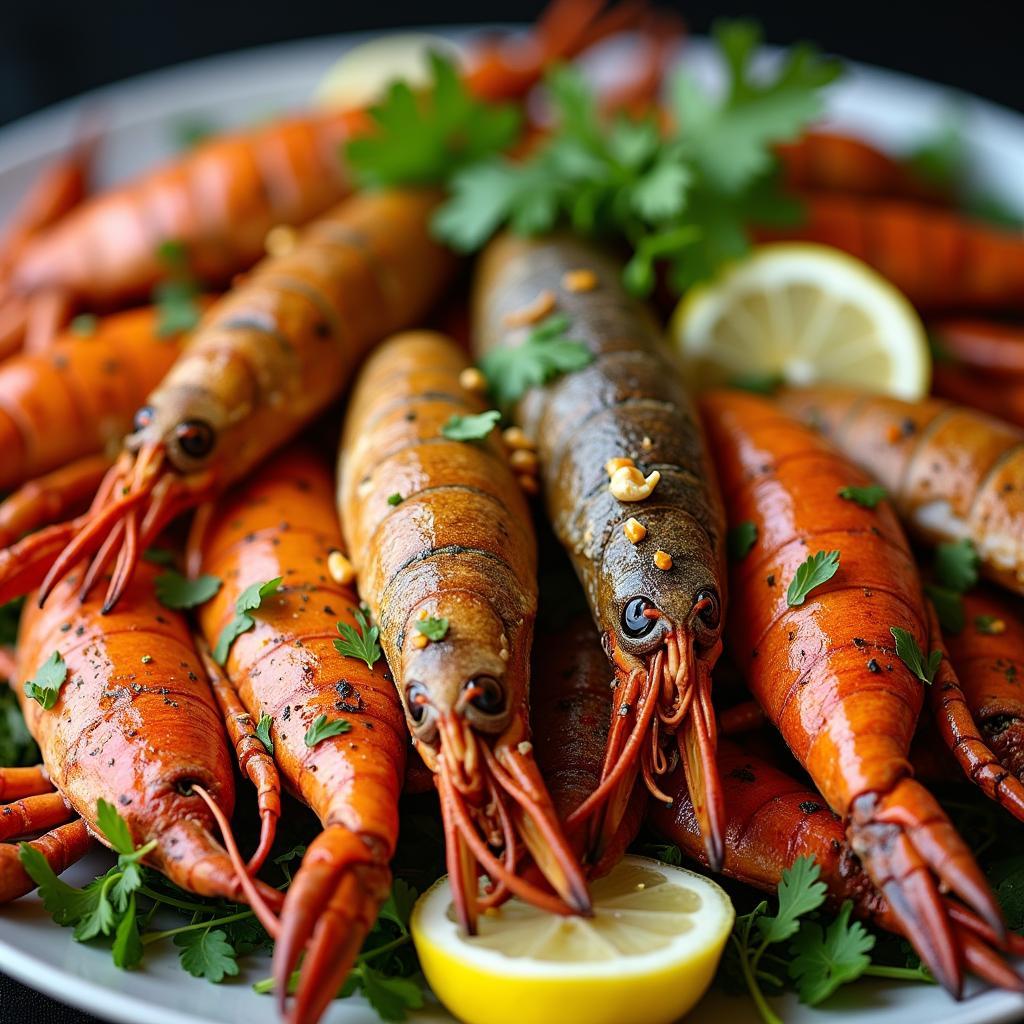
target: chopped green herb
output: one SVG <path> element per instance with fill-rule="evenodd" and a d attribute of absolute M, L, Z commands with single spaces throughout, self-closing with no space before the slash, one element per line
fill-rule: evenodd
<path fill-rule="evenodd" d="M 825 931 L 817 922 L 803 920 L 792 946 L 794 956 L 789 965 L 789 974 L 796 982 L 800 1000 L 809 1005 L 818 1005 L 843 985 L 859 978 L 871 964 L 869 955 L 875 944 L 875 938 L 857 921 L 849 921 L 853 906 L 852 900 L 845 900 L 837 916 Z"/>
<path fill-rule="evenodd" d="M 179 959 L 182 967 L 191 975 L 218 984 L 227 976 L 236 976 L 239 972 L 235 948 L 227 941 L 227 934 L 221 929 L 206 929 L 190 931 L 174 936 L 173 941 L 179 949 Z"/>
<path fill-rule="evenodd" d="M 428 638 L 428 640 L 436 642 L 442 640 L 447 634 L 449 627 L 449 620 L 444 617 L 429 617 L 422 620 L 418 620 L 415 625 L 416 630 Z"/>
<path fill-rule="evenodd" d="M 183 244 L 175 240 L 166 240 L 158 246 L 157 256 L 164 269 L 164 279 L 154 287 L 152 298 L 158 312 L 157 333 L 159 337 L 167 337 L 191 330 L 198 324 L 201 314 L 200 306 L 197 300 L 200 292 L 199 287 L 190 270 L 187 250 Z"/>
<path fill-rule="evenodd" d="M 40 666 L 32 680 L 25 682 L 23 687 L 25 695 L 38 703 L 46 710 L 52 709 L 58 700 L 61 688 L 67 676 L 67 666 L 59 651 L 54 651 L 52 655 Z"/>
<path fill-rule="evenodd" d="M 334 645 L 337 651 L 344 656 L 363 660 L 370 669 L 382 655 L 379 643 L 379 626 L 370 624 L 367 613 L 361 607 L 354 611 L 357 627 L 339 621 L 336 627 L 342 639 L 335 640 Z"/>
<path fill-rule="evenodd" d="M 393 82 L 382 102 L 370 108 L 370 116 L 375 123 L 375 130 L 352 139 L 345 147 L 345 164 L 361 184 L 373 186 L 439 184 L 456 169 L 506 149 L 515 142 L 520 133 L 521 115 L 515 107 L 482 102 L 470 92 L 454 63 L 439 54 L 430 54 L 431 85 L 415 91 L 404 81 Z"/>
<path fill-rule="evenodd" d="M 946 632 L 955 634 L 961 632 L 965 623 L 965 615 L 962 595 L 958 592 L 945 587 L 927 583 L 924 588 L 927 596 L 934 606 L 942 628 Z"/>
<path fill-rule="evenodd" d="M 907 667 L 918 679 L 927 684 L 931 684 L 942 658 L 941 650 L 933 650 L 926 660 L 913 635 L 906 630 L 892 625 L 890 630 L 896 642 L 896 653 Z"/>
<path fill-rule="evenodd" d="M 262 743 L 269 755 L 273 756 L 274 752 L 274 745 L 270 732 L 273 721 L 271 716 L 264 713 L 261 716 L 256 726 L 255 731 L 257 737 Z"/>
<path fill-rule="evenodd" d="M 344 719 L 328 720 L 326 714 L 321 714 L 314 721 L 307 731 L 304 738 L 305 745 L 309 748 L 313 748 L 324 740 L 350 732 L 352 727 L 350 722 Z"/>
<path fill-rule="evenodd" d="M 70 331 L 76 335 L 83 337 L 89 337 L 95 335 L 99 324 L 99 318 L 92 314 L 79 314 L 72 319 L 69 325 Z"/>
<path fill-rule="evenodd" d="M 396 492 L 388 496 L 387 501 L 388 505 L 393 507 L 401 504 L 404 499 L 400 493 Z"/>
<path fill-rule="evenodd" d="M 255 583 L 249 586 L 241 593 L 236 602 L 236 615 L 222 630 L 212 654 L 214 661 L 220 665 L 225 665 L 233 641 L 255 626 L 255 619 L 248 613 L 260 608 L 263 600 L 278 591 L 283 578 L 278 577 L 263 583 Z"/>
<path fill-rule="evenodd" d="M 775 394 L 785 382 L 785 378 L 780 373 L 750 373 L 732 376 L 727 383 L 729 387 L 754 393 L 771 396 Z"/>
<path fill-rule="evenodd" d="M 750 551 L 756 542 L 758 535 L 757 525 L 750 521 L 744 521 L 729 529 L 727 537 L 727 547 L 730 558 L 734 561 L 738 561 L 744 558 Z"/>
<path fill-rule="evenodd" d="M 986 614 L 975 616 L 974 623 L 977 632 L 988 635 L 997 635 L 1005 632 L 1005 622 L 996 615 Z"/>
<path fill-rule="evenodd" d="M 963 593 L 969 590 L 977 583 L 978 575 L 979 556 L 972 542 L 966 538 L 958 541 L 938 544 L 935 551 L 934 574 L 939 584 L 957 592 Z"/>
<path fill-rule="evenodd" d="M 829 552 L 820 551 L 811 556 L 799 566 L 787 590 L 787 602 L 789 606 L 801 606 L 810 592 L 833 577 L 837 571 L 840 563 L 840 551 L 834 550 Z"/>
<path fill-rule="evenodd" d="M 206 602 L 216 595 L 222 586 L 222 582 L 218 577 L 210 575 L 201 575 L 192 581 L 173 568 L 155 577 L 154 586 L 158 600 L 167 608 L 178 610 L 194 608 Z"/>
<path fill-rule="evenodd" d="M 442 436 L 449 440 L 458 441 L 476 441 L 485 439 L 495 427 L 500 419 L 500 413 L 496 410 L 491 410 L 480 414 L 463 416 L 453 414 L 441 429 Z"/>
<path fill-rule="evenodd" d="M 865 508 L 873 509 L 883 500 L 887 499 L 887 492 L 885 488 L 879 485 L 872 484 L 865 486 L 845 486 L 838 489 L 838 496 L 842 499 L 853 502 Z"/>
<path fill-rule="evenodd" d="M 175 553 L 169 550 L 160 548 L 148 548 L 143 553 L 143 559 L 152 564 L 169 566 L 174 564 L 175 560 Z"/>
<path fill-rule="evenodd" d="M 582 369 L 593 361 L 593 355 L 583 342 L 569 338 L 569 318 L 562 314 L 553 314 L 531 329 L 523 343 L 514 346 L 502 345 L 489 350 L 481 359 L 480 368 L 488 383 L 488 389 L 499 406 L 507 409 L 531 387 L 539 387 L 558 376 Z"/>

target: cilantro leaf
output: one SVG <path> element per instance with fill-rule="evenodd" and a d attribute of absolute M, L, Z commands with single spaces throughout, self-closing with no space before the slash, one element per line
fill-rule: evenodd
<path fill-rule="evenodd" d="M 516 107 L 484 103 L 468 90 L 454 62 L 436 53 L 430 55 L 431 85 L 415 92 L 405 81 L 393 82 L 383 100 L 368 111 L 375 124 L 374 131 L 354 137 L 345 147 L 345 162 L 359 184 L 375 186 L 403 184 L 439 184 L 456 168 L 509 148 L 520 135 L 521 117 Z"/>
<path fill-rule="evenodd" d="M 255 627 L 255 619 L 247 613 L 261 608 L 263 599 L 277 592 L 283 579 L 279 577 L 263 583 L 254 583 L 243 590 L 236 601 L 236 616 L 223 627 L 211 656 L 216 663 L 223 666 L 227 660 L 231 646 L 236 638 Z"/>
<path fill-rule="evenodd" d="M 129 899 L 116 930 L 112 950 L 113 961 L 117 967 L 129 971 L 139 966 L 143 960 L 144 949 L 139 932 L 136 911 L 136 898 L 133 893 Z"/>
<path fill-rule="evenodd" d="M 92 314 L 79 314 L 70 321 L 69 330 L 78 337 L 90 337 L 96 334 L 99 323 L 98 317 Z"/>
<path fill-rule="evenodd" d="M 480 368 L 487 380 L 489 390 L 499 406 L 507 409 L 530 388 L 541 386 L 557 376 L 582 369 L 593 361 L 593 355 L 584 343 L 568 337 L 569 319 L 563 314 L 553 314 L 531 329 L 524 341 L 516 346 L 502 345 L 490 350 L 481 359 Z"/>
<path fill-rule="evenodd" d="M 773 944 L 790 938 L 798 931 L 800 918 L 823 904 L 827 894 L 827 885 L 820 880 L 820 870 L 813 857 L 801 856 L 796 859 L 791 867 L 782 871 L 778 891 L 778 912 L 774 915 L 761 915 L 756 922 L 762 943 Z"/>
<path fill-rule="evenodd" d="M 924 590 L 934 607 L 943 631 L 956 634 L 963 630 L 965 622 L 965 615 L 962 595 L 958 592 L 945 587 L 932 584 L 926 584 Z"/>
<path fill-rule="evenodd" d="M 131 855 L 135 852 L 135 847 L 128 825 L 121 816 L 114 805 L 101 798 L 97 802 L 97 811 L 96 818 L 99 829 L 115 851 L 120 854 Z"/>
<path fill-rule="evenodd" d="M 756 525 L 751 521 L 744 521 L 731 528 L 727 535 L 727 547 L 730 559 L 737 561 L 741 560 L 750 552 L 757 540 L 758 532 Z"/>
<path fill-rule="evenodd" d="M 883 500 L 887 499 L 887 492 L 885 488 L 879 485 L 872 484 L 865 486 L 845 486 L 838 489 L 838 496 L 842 499 L 853 502 L 865 508 L 873 509 Z"/>
<path fill-rule="evenodd" d="M 840 563 L 840 551 L 834 550 L 829 552 L 820 551 L 808 557 L 806 561 L 799 566 L 787 590 L 787 602 L 789 606 L 801 606 L 810 592 L 833 577 L 837 571 Z"/>
<path fill-rule="evenodd" d="M 194 608 L 206 602 L 216 595 L 222 586 L 222 582 L 218 577 L 210 575 L 201 575 L 192 581 L 173 568 L 155 577 L 154 586 L 158 600 L 167 608 L 178 610 Z"/>
<path fill-rule="evenodd" d="M 397 877 L 393 879 L 391 890 L 387 899 L 380 909 L 379 917 L 388 920 L 397 925 L 403 935 L 408 934 L 408 927 L 411 914 L 418 895 L 417 890 L 402 878 Z"/>
<path fill-rule="evenodd" d="M 449 628 L 449 620 L 445 617 L 429 617 L 422 620 L 418 620 L 415 625 L 416 631 L 427 637 L 429 640 L 437 642 L 443 639 L 447 633 Z"/>
<path fill-rule="evenodd" d="M 750 70 L 760 41 L 760 31 L 752 22 L 734 21 L 718 23 L 712 32 L 728 68 L 728 85 L 725 96 L 716 103 L 701 90 L 685 70 L 677 75 L 670 88 L 674 113 L 680 126 L 680 141 L 702 174 L 726 193 L 737 193 L 774 166 L 773 143 L 796 139 L 806 125 L 818 119 L 824 108 L 821 88 L 837 78 L 841 69 L 836 61 L 821 59 L 809 46 L 792 47 L 773 76 L 755 80 Z"/>
<path fill-rule="evenodd" d="M 274 745 L 270 732 L 273 721 L 271 716 L 264 713 L 261 716 L 256 726 L 255 731 L 257 737 L 262 743 L 269 755 L 273 756 L 274 752 Z"/>
<path fill-rule="evenodd" d="M 235 949 L 228 943 L 226 933 L 220 929 L 210 929 L 185 932 L 174 937 L 174 943 L 179 949 L 179 959 L 182 967 L 192 976 L 202 978 L 216 984 L 221 983 L 226 976 L 236 976 L 239 972 Z"/>
<path fill-rule="evenodd" d="M 413 980 L 397 976 L 389 976 L 367 964 L 359 964 L 359 976 L 362 990 L 368 1001 L 384 1021 L 404 1021 L 408 1011 L 421 1008 L 425 1003 L 422 988 Z"/>
<path fill-rule="evenodd" d="M 938 544 L 935 551 L 934 574 L 938 583 L 952 590 L 962 593 L 971 589 L 978 581 L 979 556 L 972 542 L 966 538 L 958 541 Z"/>
<path fill-rule="evenodd" d="M 379 629 L 377 625 L 370 626 L 368 617 L 361 607 L 354 611 L 357 627 L 339 621 L 336 625 L 341 638 L 334 641 L 334 647 L 343 656 L 355 658 L 364 661 L 370 669 L 382 655 L 379 643 Z"/>
<path fill-rule="evenodd" d="M 841 986 L 860 977 L 871 962 L 869 954 L 875 944 L 875 940 L 858 921 L 849 921 L 853 905 L 851 900 L 845 900 L 836 918 L 825 931 L 816 922 L 804 921 L 792 945 L 792 951 L 795 955 L 789 966 L 789 974 L 796 982 L 801 1001 L 812 1006 L 821 1003 Z"/>
<path fill-rule="evenodd" d="M 441 435 L 449 440 L 458 441 L 476 441 L 485 439 L 495 427 L 500 419 L 500 413 L 496 410 L 490 410 L 480 414 L 461 416 L 454 413 L 441 428 Z"/>
<path fill-rule="evenodd" d="M 36 884 L 45 909 L 58 925 L 65 926 L 75 924 L 90 911 L 96 898 L 96 891 L 75 888 L 62 881 L 54 872 L 41 852 L 25 841 L 19 844 L 19 859 L 22 866 Z"/>
<path fill-rule="evenodd" d="M 309 748 L 313 748 L 326 739 L 350 732 L 352 728 L 351 723 L 344 719 L 328 720 L 326 714 L 320 714 L 313 722 L 307 731 L 304 738 L 305 745 Z"/>
<path fill-rule="evenodd" d="M 26 696 L 36 701 L 46 710 L 52 709 L 57 701 L 68 671 L 67 666 L 59 651 L 55 651 L 40 667 L 31 681 L 24 682 L 24 692 Z"/>
<path fill-rule="evenodd" d="M 891 626 L 890 631 L 896 641 L 896 653 L 906 666 L 918 679 L 927 684 L 931 684 L 942 658 L 941 650 L 933 650 L 926 660 L 914 636 L 909 632 L 901 627 Z"/>

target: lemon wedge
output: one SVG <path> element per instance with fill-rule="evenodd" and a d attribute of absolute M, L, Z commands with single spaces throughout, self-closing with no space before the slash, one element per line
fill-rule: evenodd
<path fill-rule="evenodd" d="M 404 79 L 413 89 L 430 84 L 429 54 L 438 53 L 458 63 L 462 60 L 462 48 L 445 37 L 424 33 L 394 33 L 380 36 L 355 46 L 343 53 L 322 78 L 314 93 L 314 100 L 319 106 L 341 109 L 364 107 L 382 99 L 393 82 Z"/>
<path fill-rule="evenodd" d="M 425 976 L 436 995 L 454 1016 L 468 1024 L 666 1024 L 692 1009 L 710 984 L 734 921 L 734 910 L 724 890 L 704 876 L 642 857 L 627 856 L 609 875 L 592 883 L 594 914 L 590 919 L 555 916 L 514 899 L 480 917 L 478 936 L 464 936 L 455 922 L 449 881 L 444 877 L 420 898 L 411 917 L 411 931 Z"/>
<path fill-rule="evenodd" d="M 756 248 L 749 256 L 727 268 L 717 279 L 693 289 L 682 300 L 672 318 L 670 333 L 683 360 L 688 381 L 695 390 L 759 380 L 799 386 L 821 383 L 841 384 L 915 401 L 929 390 L 931 363 L 925 330 L 913 306 L 894 286 L 859 260 L 831 247 L 806 243 L 777 243 Z"/>

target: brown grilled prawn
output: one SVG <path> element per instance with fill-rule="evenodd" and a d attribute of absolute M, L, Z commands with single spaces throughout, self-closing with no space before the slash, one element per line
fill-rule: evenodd
<path fill-rule="evenodd" d="M 68 330 L 45 353 L 16 355 L 0 364 L 0 473 L 0 492 L 25 485 L 22 491 L 0 504 L 0 547 L 11 543 L 23 532 L 80 510 L 73 505 L 90 500 L 110 461 L 108 454 L 131 429 L 133 415 L 148 393 L 156 387 L 182 351 L 188 335 L 161 336 L 158 332 L 158 311 L 146 308 L 100 317 L 86 335 Z M 55 479 L 46 475 L 59 470 Z"/>
<path fill-rule="evenodd" d="M 405 707 L 415 745 L 436 778 L 445 826 L 447 860 L 459 921 L 472 933 L 478 910 L 478 863 L 491 880 L 493 900 L 512 893 L 560 912 L 589 910 L 589 898 L 580 868 L 565 839 L 531 751 L 527 706 L 529 657 L 537 599 L 536 548 L 529 512 L 495 431 L 477 441 L 451 440 L 442 433 L 450 418 L 482 413 L 481 398 L 459 386 L 469 361 L 452 341 L 433 332 L 412 332 L 391 339 L 371 357 L 358 381 L 347 416 L 340 460 L 339 505 L 348 548 L 359 578 L 360 592 L 379 624 L 381 641 Z M 518 840 L 524 843 L 559 898 L 518 876 Z"/>
<path fill-rule="evenodd" d="M 87 592 L 110 563 L 114 570 L 103 607 L 111 609 L 130 578 L 139 553 L 172 517 L 220 492 L 285 443 L 339 394 L 365 352 L 387 333 L 420 318 L 437 297 L 454 269 L 453 257 L 429 237 L 429 219 L 438 199 L 431 192 L 359 193 L 305 230 L 292 252 L 266 260 L 212 308 L 173 367 L 136 415 L 134 431 L 99 489 L 91 510 L 80 518 L 42 530 L 0 554 L 0 602 L 41 583 L 40 598 L 43 602 L 57 581 L 84 558 L 93 559 L 81 587 Z"/>
<path fill-rule="evenodd" d="M 928 543 L 969 538 L 977 549 L 984 573 L 1009 589 L 1024 593 L 1024 431 L 976 410 L 933 398 L 914 403 L 837 388 L 784 391 L 778 398 L 784 407 L 820 430 L 849 457 L 884 485 L 909 530 Z"/>
<path fill-rule="evenodd" d="M 611 718 L 613 690 L 611 685 L 613 676 L 591 616 L 584 612 L 556 629 L 539 630 L 534 644 L 531 719 L 535 755 L 560 819 L 566 822 L 600 785 Z M 586 849 L 581 829 L 569 835 L 581 856 L 596 858 L 586 865 L 590 877 L 599 877 L 611 869 L 621 858 L 639 830 L 647 805 L 647 790 L 638 780 L 630 793 L 621 795 L 629 800 L 625 809 L 615 814 L 620 826 L 600 850 Z"/>
<path fill-rule="evenodd" d="M 522 341 L 524 324 L 554 309 L 568 318 L 568 334 L 584 343 L 594 358 L 588 367 L 526 393 L 512 414 L 527 436 L 537 443 L 548 513 L 557 536 L 570 555 L 616 672 L 617 689 L 603 780 L 597 791 L 576 812 L 573 819 L 592 818 L 592 843 L 613 834 L 640 770 L 651 792 L 664 798 L 655 779 L 669 766 L 661 737 L 677 730 L 679 745 L 701 816 L 711 862 L 720 860 L 722 797 L 714 762 L 716 726 L 711 701 L 711 670 L 721 650 L 720 631 L 724 590 L 722 509 L 700 424 L 676 367 L 649 312 L 626 295 L 620 283 L 621 267 L 594 247 L 567 236 L 528 240 L 505 234 L 492 243 L 482 257 L 475 286 L 474 341 L 478 355 Z"/>
<path fill-rule="evenodd" d="M 935 977 L 954 995 L 961 993 L 964 950 L 939 890 L 950 890 L 987 922 L 1001 940 L 1005 930 L 997 903 L 971 853 L 930 793 L 913 779 L 908 753 L 927 687 L 895 653 L 891 626 L 907 631 L 921 652 L 934 647 L 916 566 L 892 509 L 884 502 L 870 509 L 838 495 L 843 486 L 864 486 L 868 479 L 819 436 L 766 400 L 740 391 L 706 395 L 701 404 L 731 523 L 751 522 L 757 534 L 750 552 L 734 564 L 731 579 L 731 652 L 755 697 L 831 807 L 843 819 L 850 845 Z M 795 601 L 790 588 L 801 565 L 815 552 L 839 550 L 839 570 Z"/>
<path fill-rule="evenodd" d="M 261 257 L 268 231 L 278 225 L 300 226 L 319 216 L 350 193 L 351 184 L 339 152 L 344 141 L 371 128 L 373 122 L 364 109 L 334 111 L 308 111 L 215 138 L 128 183 L 90 199 L 20 245 L 0 285 L 0 353 L 19 337 L 40 298 L 66 312 L 76 304 L 100 311 L 145 298 L 166 272 L 159 257 L 161 243 L 172 239 L 186 248 L 192 275 L 209 286 L 222 286 Z M 624 3 L 603 14 L 604 0 L 555 0 L 532 33 L 516 38 L 493 34 L 470 52 L 465 81 L 474 94 L 491 100 L 521 97 L 537 83 L 545 68 L 557 60 L 570 58 L 604 37 L 635 24 L 643 12 L 642 3 Z M 46 322 L 60 324 L 52 312 Z"/>
<path fill-rule="evenodd" d="M 329 555 L 342 547 L 331 478 L 323 462 L 305 449 L 288 448 L 221 500 L 203 538 L 202 568 L 225 581 L 219 593 L 199 610 L 200 626 L 211 649 L 234 614 L 236 601 L 246 586 L 281 577 L 280 591 L 262 603 L 253 629 L 234 640 L 224 670 L 252 720 L 270 715 L 274 755 L 287 785 L 311 807 L 323 823 L 289 889 L 281 917 L 275 953 L 277 989 L 284 1004 L 292 971 L 309 940 L 291 1021 L 312 1024 L 335 997 L 390 889 L 389 863 L 398 834 L 398 799 L 404 774 L 407 740 L 401 705 L 383 659 L 370 667 L 335 651 L 337 621 L 353 624 L 358 602 L 353 587 L 334 580 L 327 569 Z M 332 723 L 348 722 L 348 731 L 308 746 L 304 737 L 320 715 Z"/>
<path fill-rule="evenodd" d="M 775 893 L 783 872 L 800 857 L 813 857 L 835 906 L 848 899 L 854 904 L 854 913 L 888 930 L 907 935 L 898 915 L 870 880 L 846 838 L 841 820 L 828 809 L 820 795 L 771 763 L 753 755 L 727 739 L 720 740 L 719 765 L 729 793 L 723 874 L 756 888 Z M 1024 939 L 1010 933 L 1003 944 L 987 924 L 948 895 L 943 900 L 968 969 L 991 984 L 1016 991 L 1024 990 L 1024 982 L 996 950 L 1019 956 L 1024 952 Z M 692 858 L 705 861 L 699 827 L 687 794 L 686 781 L 679 768 L 666 779 L 666 788 L 677 797 L 671 806 L 650 803 L 649 820 L 658 831 Z"/>
<path fill-rule="evenodd" d="M 232 856 L 214 839 L 210 829 L 232 810 L 235 795 L 231 757 L 221 718 L 183 617 L 158 603 L 154 591 L 155 567 L 146 564 L 140 570 L 116 612 L 103 616 L 98 600 L 79 601 L 75 575 L 61 583 L 44 610 L 29 601 L 23 613 L 18 640 L 18 679 L 30 679 L 56 650 L 66 663 L 67 673 L 54 706 L 48 710 L 18 690 L 26 722 L 42 753 L 45 769 L 0 769 L 0 799 L 39 798 L 35 804 L 25 802 L 16 832 L 3 837 L 11 839 L 80 815 L 94 835 L 102 837 L 95 822 L 99 798 L 114 805 L 125 821 L 136 844 L 157 843 L 144 860 L 180 886 L 198 894 L 240 901 L 257 886 L 265 901 L 277 908 L 281 894 L 247 879 L 229 834 L 225 834 Z M 54 870 L 61 870 L 86 849 L 81 828 L 71 824 L 46 837 L 44 853 Z M 15 845 L 0 846 L 0 900 L 12 899 L 33 887 L 18 863 Z"/>

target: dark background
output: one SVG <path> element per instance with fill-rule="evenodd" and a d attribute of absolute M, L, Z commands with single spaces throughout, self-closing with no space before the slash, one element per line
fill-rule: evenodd
<path fill-rule="evenodd" d="M 176 0 L 164 4 L 137 0 L 0 0 L 0 124 L 92 87 L 185 60 L 272 42 L 359 29 L 479 21 L 518 21 L 531 19 L 543 5 L 541 1 L 493 0 L 472 3 L 447 0 L 332 0 Z M 1024 110 L 1019 3 L 976 0 L 971 3 L 930 4 L 893 0 L 886 4 L 843 0 L 780 2 L 737 0 L 733 3 L 668 0 L 663 5 L 682 11 L 694 32 L 703 32 L 718 15 L 750 15 L 763 22 L 769 42 L 782 43 L 808 38 L 831 52 L 942 81 Z"/>

